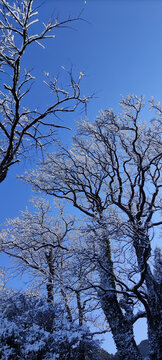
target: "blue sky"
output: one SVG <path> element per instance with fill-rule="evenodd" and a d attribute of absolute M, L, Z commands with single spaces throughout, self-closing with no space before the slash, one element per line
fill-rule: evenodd
<path fill-rule="evenodd" d="M 154 0 L 87 0 L 86 4 L 81 0 L 36 0 L 36 5 L 43 5 L 39 8 L 40 18 L 39 26 L 51 16 L 61 19 L 80 15 L 84 20 L 75 22 L 68 28 L 57 30 L 55 39 L 46 43 L 46 50 L 39 47 L 31 48 L 31 53 L 27 53 L 27 57 L 23 65 L 32 68 L 38 82 L 33 87 L 32 95 L 28 97 L 27 102 L 37 105 L 41 108 L 44 102 L 48 103 L 50 98 L 42 82 L 43 72 L 47 71 L 52 75 L 57 75 L 60 71 L 61 64 L 70 69 L 72 65 L 75 73 L 83 71 L 86 75 L 83 81 L 82 90 L 83 94 L 90 94 L 96 91 L 96 98 L 89 103 L 87 115 L 91 119 L 98 115 L 99 110 L 111 107 L 118 110 L 118 103 L 121 94 L 126 96 L 129 92 L 138 95 L 145 95 L 148 101 L 153 95 L 156 100 L 161 100 L 162 94 L 162 23 L 161 19 L 162 9 L 162 1 Z M 26 168 L 34 167 L 37 160 L 36 154 L 30 161 L 25 160 L 19 165 L 14 166 L 10 169 L 7 179 L 0 185 L 0 209 L 1 223 L 7 217 L 13 217 L 18 215 L 19 210 L 24 210 L 28 200 L 32 196 L 30 187 L 21 182 L 16 178 L 16 174 L 22 174 Z M 78 111 L 69 118 L 62 116 L 62 121 L 73 129 L 75 121 L 84 115 Z M 146 337 L 144 325 L 138 324 L 136 334 L 139 340 Z M 71 138 L 70 132 L 59 131 L 59 135 L 65 143 L 69 143 Z M 114 351 L 113 345 L 107 346 L 109 352 Z"/>

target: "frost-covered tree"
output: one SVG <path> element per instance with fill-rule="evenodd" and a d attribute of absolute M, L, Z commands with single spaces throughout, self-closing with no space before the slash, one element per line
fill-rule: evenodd
<path fill-rule="evenodd" d="M 83 238 L 79 239 L 80 230 L 78 225 L 75 224 L 74 217 L 64 213 L 63 206 L 56 202 L 55 207 L 51 207 L 48 201 L 42 198 L 35 198 L 30 201 L 34 207 L 34 211 L 27 208 L 21 212 L 20 216 L 13 219 L 6 220 L 6 226 L 0 231 L 0 248 L 2 252 L 10 256 L 13 261 L 12 269 L 14 273 L 21 274 L 25 272 L 29 275 L 29 282 L 32 282 L 32 287 L 36 282 L 36 286 L 46 291 L 47 301 L 53 303 L 59 299 L 64 304 L 68 319 L 71 323 L 76 322 L 80 327 L 88 322 L 95 323 L 95 328 L 98 327 L 97 332 L 100 333 L 106 332 L 106 329 L 100 331 L 100 327 L 99 319 L 96 324 L 96 310 L 100 307 L 97 300 L 95 291 L 84 290 L 85 284 L 85 278 L 89 276 L 92 278 L 92 265 L 86 261 L 80 259 L 80 253 L 82 252 L 81 245 Z"/>
<path fill-rule="evenodd" d="M 38 12 L 34 8 L 34 0 L 11 1 L 1 0 L 0 3 L 0 70 L 1 74 L 0 99 L 0 183 L 4 180 L 11 165 L 20 160 L 24 154 L 34 147 L 39 148 L 43 150 L 45 145 L 51 142 L 53 138 L 57 124 L 55 115 L 61 112 L 73 112 L 80 103 L 86 105 L 88 98 L 81 96 L 80 91 L 80 81 L 83 75 L 81 72 L 76 81 L 73 76 L 71 71 L 66 73 L 69 79 L 67 87 L 58 84 L 58 78 L 50 79 L 49 75 L 46 69 L 46 77 L 44 82 L 49 88 L 53 96 L 50 105 L 39 106 L 40 104 L 34 104 L 29 107 L 28 94 L 31 94 L 34 100 L 34 93 L 31 86 L 35 78 L 31 71 L 32 64 L 31 62 L 33 46 L 40 46 L 44 47 L 46 41 L 55 37 L 55 31 L 56 29 L 77 19 L 70 19 L 59 21 L 56 19 L 47 23 L 42 25 L 42 29 L 35 29 L 38 19 Z M 26 54 L 30 54 L 30 62 L 29 66 L 25 65 Z"/>
<path fill-rule="evenodd" d="M 57 208 L 53 209 L 53 213 L 48 201 L 42 198 L 35 198 L 30 201 L 34 207 L 34 211 L 30 211 L 27 207 L 25 211 L 22 211 L 20 217 L 6 220 L 6 228 L 3 228 L 0 235 L 1 243 L 1 251 L 15 259 L 14 266 L 18 272 L 26 272 L 31 275 L 31 278 L 37 278 L 40 285 L 44 285 L 46 288 L 47 298 L 49 302 L 54 302 L 54 292 L 61 292 L 62 296 L 66 299 L 66 294 L 63 285 L 63 277 L 64 277 L 69 263 L 68 259 L 72 256 L 70 249 L 70 240 L 69 233 L 71 232 L 74 221 L 74 217 L 65 215 L 63 213 L 63 207 L 57 204 Z"/>
<path fill-rule="evenodd" d="M 82 120 L 78 125 L 78 131 L 74 139 L 73 147 L 69 150 L 62 148 L 56 153 L 48 155 L 46 159 L 42 162 L 37 170 L 27 174 L 26 181 L 33 184 L 34 188 L 56 197 L 65 199 L 72 203 L 75 207 L 88 216 L 88 220 L 92 219 L 85 234 L 87 238 L 87 245 L 85 249 L 93 261 L 98 272 L 99 280 L 94 284 L 98 289 L 98 295 L 104 312 L 111 329 L 118 350 L 119 358 L 127 360 L 142 359 L 134 339 L 133 324 L 139 317 L 147 317 L 150 360 L 161 358 L 161 323 L 160 319 L 161 303 L 159 296 L 159 283 L 151 266 L 152 246 L 152 240 L 157 228 L 161 223 L 158 217 L 161 209 L 160 196 L 161 184 L 160 180 L 161 160 L 161 118 L 162 110 L 160 106 L 152 101 L 150 105 L 155 112 L 153 119 L 147 122 L 142 119 L 143 99 L 135 96 L 129 96 L 122 99 L 120 103 L 122 110 L 116 115 L 112 109 L 101 112 L 95 121 Z M 136 303 L 142 306 L 140 311 L 135 310 Z"/>

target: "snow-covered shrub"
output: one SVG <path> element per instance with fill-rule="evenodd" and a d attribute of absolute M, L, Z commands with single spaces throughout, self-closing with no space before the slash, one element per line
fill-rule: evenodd
<path fill-rule="evenodd" d="M 79 353 L 81 350 L 85 352 L 90 356 L 92 352 L 92 348 L 98 348 L 98 343 L 93 340 L 89 330 L 86 326 L 79 327 L 78 325 L 69 321 L 63 308 L 58 304 L 54 305 L 46 302 L 44 298 L 39 298 L 20 292 L 10 292 L 8 293 L 4 291 L 0 297 L 0 360 L 16 360 L 20 359 L 29 360 L 52 360 L 56 359 L 67 360 L 74 360 L 79 359 Z M 96 357 L 93 358 L 98 360 Z"/>

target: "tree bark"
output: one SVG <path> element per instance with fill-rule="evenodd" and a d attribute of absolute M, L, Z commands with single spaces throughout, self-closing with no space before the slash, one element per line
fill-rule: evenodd
<path fill-rule="evenodd" d="M 162 333 L 162 327 L 161 320 L 162 308 L 161 283 L 158 283 L 155 278 L 151 271 L 150 267 L 147 261 L 151 254 L 150 244 L 148 234 L 143 231 L 139 230 L 135 237 L 134 246 L 136 253 L 139 269 L 143 275 L 143 283 L 144 281 L 146 286 L 147 292 L 147 307 L 145 308 L 147 315 L 148 334 L 149 348 L 149 356 L 150 360 L 160 360 L 162 352 L 162 343 L 161 339 Z"/>
<path fill-rule="evenodd" d="M 111 329 L 112 334 L 117 348 L 118 354 L 118 358 L 121 360 L 142 360 L 142 357 L 134 339 L 133 328 L 133 323 L 131 318 L 128 320 L 122 311 L 116 295 L 116 287 L 114 279 L 113 262 L 112 264 L 111 255 L 110 243 L 105 234 L 100 241 L 100 257 L 98 271 L 99 269 L 101 290 L 99 291 L 99 295 L 101 303 L 102 308 Z"/>
<path fill-rule="evenodd" d="M 162 323 L 161 319 L 162 309 L 162 305 L 161 284 L 158 284 L 155 280 L 150 268 L 148 264 L 147 266 L 146 279 L 146 283 L 148 299 L 148 303 L 150 311 L 147 315 L 148 329 L 149 351 L 150 360 L 155 360 L 153 359 L 159 360 L 161 359 L 162 351 L 162 343 L 161 339 L 162 335 Z"/>
<path fill-rule="evenodd" d="M 53 252 L 51 248 L 49 251 L 49 253 L 46 253 L 46 258 L 48 263 L 49 273 L 47 287 L 46 285 L 47 291 L 47 302 L 55 303 L 54 302 L 54 273 L 53 256 Z"/>
<path fill-rule="evenodd" d="M 100 296 L 102 308 L 111 329 L 112 334 L 117 348 L 118 354 L 118 358 L 122 360 L 142 360 L 142 358 L 138 348 L 134 340 L 133 327 L 132 323 L 126 319 L 121 310 L 116 295 L 107 295 L 103 296 Z"/>

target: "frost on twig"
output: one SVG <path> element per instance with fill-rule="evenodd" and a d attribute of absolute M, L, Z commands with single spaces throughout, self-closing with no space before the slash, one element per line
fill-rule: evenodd
<path fill-rule="evenodd" d="M 17 0 L 11 4 L 5 0 L 2 0 L 0 4 L 0 70 L 2 74 L 2 79 L 0 93 L 0 137 L 1 141 L 0 150 L 0 183 L 4 180 L 11 165 L 20 160 L 22 155 L 28 151 L 32 146 L 43 150 L 46 144 L 53 141 L 56 127 L 64 127 L 56 124 L 55 120 L 58 113 L 63 112 L 74 112 L 80 103 L 86 107 L 88 101 L 91 96 L 87 97 L 81 95 L 80 86 L 80 81 L 83 73 L 80 72 L 77 79 L 74 79 L 72 71 L 65 72 L 68 78 L 68 85 L 66 86 L 59 84 L 59 79 L 55 78 L 51 80 L 49 78 L 45 82 L 51 91 L 52 101 L 48 107 L 45 103 L 41 112 L 36 108 L 24 107 L 26 96 L 31 90 L 31 85 L 35 79 L 30 70 L 24 70 L 22 67 L 22 59 L 26 53 L 26 49 L 30 50 L 30 45 L 32 44 L 44 46 L 44 41 L 50 38 L 54 38 L 56 29 L 77 19 L 73 19 L 69 18 L 59 22 L 58 19 L 43 25 L 43 30 L 34 34 L 34 26 L 38 21 L 38 12 L 33 8 L 34 0 L 22 0 L 20 4 Z"/>

